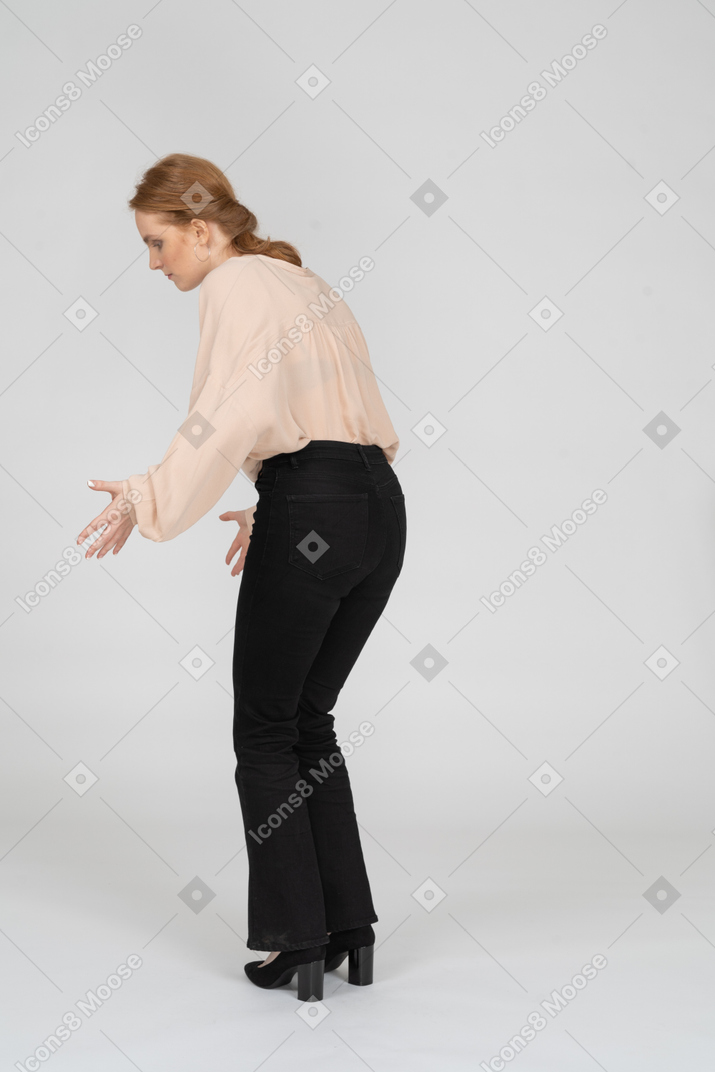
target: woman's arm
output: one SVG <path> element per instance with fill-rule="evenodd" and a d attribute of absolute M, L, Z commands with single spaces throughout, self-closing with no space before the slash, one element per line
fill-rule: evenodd
<path fill-rule="evenodd" d="M 273 416 L 276 373 L 259 381 L 245 368 L 257 352 L 262 354 L 273 312 L 263 297 L 256 272 L 261 269 L 248 257 L 223 265 L 207 275 L 201 286 L 200 303 L 201 335 L 188 415 L 169 446 L 161 463 L 149 467 L 147 474 L 136 474 L 121 482 L 123 494 L 134 503 L 131 515 L 142 535 L 157 542 L 171 540 L 197 522 L 218 501 L 231 484 L 259 439 L 261 426 Z"/>
<path fill-rule="evenodd" d="M 161 463 L 150 466 L 146 474 L 135 474 L 122 481 L 123 497 L 133 503 L 131 518 L 135 519 L 141 535 L 156 542 L 165 542 L 184 532 L 206 514 L 219 500 L 234 480 L 258 438 L 258 433 L 248 413 L 239 402 L 240 390 L 228 390 L 209 374 L 191 412 L 174 437 Z"/>

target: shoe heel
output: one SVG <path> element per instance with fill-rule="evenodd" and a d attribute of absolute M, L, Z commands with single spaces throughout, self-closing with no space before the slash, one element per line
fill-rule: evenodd
<path fill-rule="evenodd" d="M 299 965 L 298 970 L 298 1001 L 323 1001 L 324 959 L 322 959 Z"/>
<path fill-rule="evenodd" d="M 349 950 L 348 983 L 355 985 L 368 985 L 373 983 L 374 944 Z"/>

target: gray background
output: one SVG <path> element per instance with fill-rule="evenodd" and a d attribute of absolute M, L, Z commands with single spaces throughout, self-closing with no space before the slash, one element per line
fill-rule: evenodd
<path fill-rule="evenodd" d="M 575 2 L 205 3 L 162 2 L 155 5 L 18 3 L 0 6 L 2 130 L 0 157 L 4 351 L 1 388 L 3 513 L 1 934 L 6 1025 L 2 1067 L 26 1060 L 77 1003 L 135 952 L 144 963 L 43 1065 L 59 1070 L 296 1069 L 470 1069 L 489 1063 L 538 1009 L 547 1024 L 504 1068 L 577 1072 L 713 1067 L 712 990 L 715 938 L 712 772 L 715 745 L 712 337 L 715 6 L 694 0 L 600 4 Z M 134 532 L 119 556 L 81 562 L 28 613 L 19 605 L 108 501 L 84 481 L 121 479 L 160 461 L 186 411 L 198 338 L 197 291 L 184 295 L 152 272 L 126 202 L 145 167 L 174 150 L 214 160 L 259 219 L 260 234 L 294 242 L 307 265 L 333 284 L 366 254 L 376 267 L 346 298 L 365 333 L 384 399 L 401 440 L 396 466 L 408 501 L 408 543 L 403 574 L 335 709 L 339 741 L 368 718 L 376 731 L 348 760 L 379 919 L 374 986 L 349 987 L 344 968 L 328 977 L 318 1024 L 295 999 L 295 990 L 259 991 L 244 979 L 246 856 L 233 777 L 231 655 L 238 584 L 223 560 L 236 530 L 217 514 L 253 504 L 256 492 L 242 473 L 214 510 L 178 539 L 157 545 Z M 16 138 L 133 22 L 143 33 L 28 149 Z M 597 488 L 608 498 L 494 613 L 482 602 Z M 609 962 L 552 1020 L 540 1004 L 600 952 Z M 547 93 L 494 149 L 480 135 L 498 124 L 537 80 Z M 553 89 L 542 75 L 599 23 L 608 33 Z M 81 297 L 96 315 L 80 330 L 66 314 Z M 330 81 L 314 96 L 302 88 L 312 64 Z M 546 298 L 562 315 L 538 316 Z M 186 671 L 198 647 L 201 676 Z"/>

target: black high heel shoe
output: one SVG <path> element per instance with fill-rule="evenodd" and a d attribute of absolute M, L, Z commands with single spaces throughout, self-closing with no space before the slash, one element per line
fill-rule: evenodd
<path fill-rule="evenodd" d="M 348 974 L 348 983 L 355 985 L 370 985 L 373 981 L 373 968 L 375 935 L 371 924 L 353 929 L 330 933 L 325 955 L 324 972 L 336 969 L 349 955 Z"/>
<path fill-rule="evenodd" d="M 262 988 L 276 988 L 284 985 L 291 981 L 296 971 L 298 972 L 298 1001 L 322 1001 L 323 997 L 324 960 L 326 945 L 297 950 L 283 951 L 270 963 L 261 967 L 263 962 L 259 960 L 249 962 L 244 965 L 245 973 L 254 984 Z"/>

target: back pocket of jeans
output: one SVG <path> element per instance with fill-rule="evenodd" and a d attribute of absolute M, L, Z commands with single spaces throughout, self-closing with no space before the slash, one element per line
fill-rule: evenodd
<path fill-rule="evenodd" d="M 326 579 L 357 568 L 362 564 L 368 537 L 368 492 L 364 493 L 287 495 L 290 530 L 289 563 L 320 579 Z"/>

